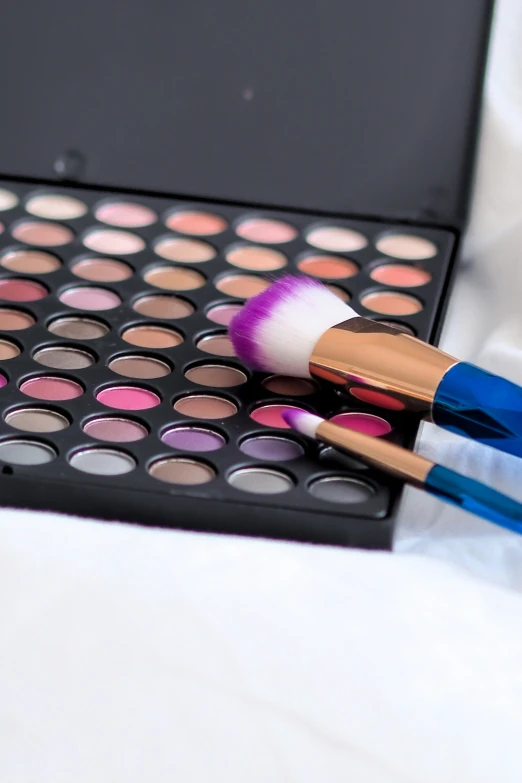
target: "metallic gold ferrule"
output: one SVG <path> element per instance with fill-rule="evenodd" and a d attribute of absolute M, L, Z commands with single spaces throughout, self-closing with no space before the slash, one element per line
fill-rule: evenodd
<path fill-rule="evenodd" d="M 458 360 L 434 347 L 389 326 L 361 317 L 355 317 L 333 327 L 324 333 L 315 346 L 309 363 L 310 373 L 315 376 L 344 387 L 348 391 L 353 388 L 378 390 L 393 397 L 406 408 L 425 414 L 429 413 L 438 387 L 444 375 Z"/>
<path fill-rule="evenodd" d="M 423 488 L 428 474 L 434 466 L 434 463 L 415 453 L 387 441 L 352 430 L 346 429 L 331 422 L 325 421 L 318 426 L 316 433 L 317 439 L 351 455 L 372 466 L 389 473 L 418 487 Z"/>

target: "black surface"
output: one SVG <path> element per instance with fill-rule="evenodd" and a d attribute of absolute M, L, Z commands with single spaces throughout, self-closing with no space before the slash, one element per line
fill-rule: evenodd
<path fill-rule="evenodd" d="M 0 174 L 44 179 L 65 177 L 84 183 L 262 205 L 460 226 L 466 213 L 491 0 L 331 0 L 316 2 L 267 0 L 257 3 L 230 0 L 178 2 L 167 0 L 132 1 L 3 0 L 0 30 L 0 67 L 2 71 L 3 108 L 0 129 Z"/>

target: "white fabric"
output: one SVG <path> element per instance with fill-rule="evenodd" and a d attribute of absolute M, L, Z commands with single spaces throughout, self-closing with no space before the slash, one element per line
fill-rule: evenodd
<path fill-rule="evenodd" d="M 361 783 L 518 783 L 522 778 L 522 639 L 521 538 L 409 492 L 394 555 L 144 529 L 4 510 L 0 520 L 0 780 L 9 783 L 222 783 L 356 782 Z M 500 0 L 490 72 L 473 222 L 443 341 L 447 349 L 522 382 L 519 254 L 522 250 L 522 9 L 520 0 Z M 426 428 L 421 448 L 426 453 L 522 498 L 519 462 Z"/>

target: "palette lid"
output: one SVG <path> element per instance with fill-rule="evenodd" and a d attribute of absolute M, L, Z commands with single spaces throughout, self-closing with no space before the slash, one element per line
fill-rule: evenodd
<path fill-rule="evenodd" d="M 6 0 L 1 8 L 0 51 L 4 98 L 0 134 L 0 174 L 48 180 L 67 179 L 78 183 L 239 202 L 457 226 L 464 221 L 472 167 L 491 7 L 490 0 L 267 0 L 252 4 L 239 0 L 152 0 L 148 2 L 101 0 L 70 4 L 70 0 Z"/>

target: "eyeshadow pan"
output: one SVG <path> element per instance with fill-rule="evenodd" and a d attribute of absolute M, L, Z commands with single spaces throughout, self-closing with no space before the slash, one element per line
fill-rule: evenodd
<path fill-rule="evenodd" d="M 174 295 L 162 294 L 151 294 L 153 295 L 143 296 L 134 301 L 132 306 L 135 312 L 148 317 L 167 320 L 184 318 L 194 313 L 195 309 L 191 303 Z"/>
<path fill-rule="evenodd" d="M 11 331 L 15 331 L 27 329 L 34 324 L 36 319 L 31 315 L 23 311 L 14 309 L 4 308 L 0 308 L 0 330 Z"/>
<path fill-rule="evenodd" d="M 61 431 L 69 427 L 70 423 L 66 417 L 52 410 L 44 408 L 23 408 L 6 413 L 5 420 L 8 425 L 22 431 L 44 433 Z"/>
<path fill-rule="evenodd" d="M 120 282 L 133 276 L 133 270 L 128 264 L 114 259 L 106 258 L 86 258 L 75 261 L 71 267 L 72 273 L 78 277 L 87 280 L 95 282 Z"/>
<path fill-rule="evenodd" d="M 132 378 L 141 379 L 153 379 L 163 377 L 170 374 L 171 370 L 168 364 L 158 359 L 145 356 L 134 355 L 132 356 L 122 356 L 111 360 L 108 365 L 109 369 L 118 374 Z"/>
<path fill-rule="evenodd" d="M 255 494 L 280 494 L 290 490 L 293 486 L 292 480 L 286 475 L 275 470 L 262 467 L 250 467 L 237 470 L 230 474 L 227 478 L 228 483 L 232 486 L 243 491 Z"/>
<path fill-rule="evenodd" d="M 155 243 L 154 248 L 157 255 L 167 260 L 174 261 L 180 263 L 200 263 L 208 261 L 212 259 L 216 256 L 216 251 L 212 246 L 205 242 L 198 240 L 183 238 L 170 237 L 161 239 Z"/>
<path fill-rule="evenodd" d="M 309 492 L 315 497 L 328 502 L 344 504 L 356 504 L 368 501 L 374 494 L 372 487 L 365 482 L 352 478 L 341 476 L 328 476 L 314 481 L 308 488 Z"/>
<path fill-rule="evenodd" d="M 272 376 L 263 380 L 262 384 L 268 391 L 290 397 L 295 396 L 304 396 L 312 394 L 318 390 L 314 383 L 305 379 L 286 376 Z"/>
<path fill-rule="evenodd" d="M 0 342 L 0 360 L 5 361 L 13 358 L 19 355 L 21 352 L 20 348 L 14 343 L 1 337 Z"/>
<path fill-rule="evenodd" d="M 292 460 L 301 456 L 305 453 L 303 447 L 297 442 L 285 437 L 265 436 L 249 437 L 240 444 L 240 449 L 244 454 L 257 459 L 274 462 L 279 462 Z"/>
<path fill-rule="evenodd" d="M 147 428 L 143 425 L 133 420 L 121 417 L 111 417 L 105 416 L 90 420 L 84 423 L 82 428 L 84 433 L 94 438 L 102 441 L 123 442 L 134 442 L 144 439 L 148 434 Z"/>
<path fill-rule="evenodd" d="M 430 282 L 431 276 L 429 271 L 421 267 L 404 264 L 397 264 L 389 263 L 375 266 L 370 273 L 370 277 L 376 282 L 394 287 L 416 287 L 424 285 Z"/>
<path fill-rule="evenodd" d="M 234 297 L 242 299 L 248 299 L 267 289 L 271 283 L 267 280 L 253 275 L 246 275 L 237 274 L 233 275 L 227 275 L 220 278 L 215 282 L 215 287 L 222 293 Z"/>
<path fill-rule="evenodd" d="M 91 311 L 101 311 L 113 309 L 121 304 L 121 299 L 116 293 L 108 289 L 91 286 L 81 286 L 73 288 L 69 288 L 63 291 L 58 297 L 61 303 L 73 308 Z"/>
<path fill-rule="evenodd" d="M 228 326 L 235 315 L 240 312 L 243 306 L 242 304 L 223 304 L 212 306 L 206 313 L 206 317 L 211 321 L 219 325 Z"/>
<path fill-rule="evenodd" d="M 0 372 L 0 388 L 2 388 L 7 385 L 8 382 L 6 377 L 2 374 Z"/>
<path fill-rule="evenodd" d="M 35 250 L 16 250 L 8 252 L 2 257 L 0 262 L 3 267 L 11 271 L 29 274 L 46 274 L 55 271 L 61 267 L 61 262 L 59 258 L 47 252 Z"/>
<path fill-rule="evenodd" d="M 82 395 L 84 391 L 80 384 L 68 379 L 51 376 L 41 376 L 24 381 L 20 386 L 20 391 L 30 397 L 37 399 L 52 401 L 62 401 L 74 399 Z"/>
<path fill-rule="evenodd" d="M 245 373 L 235 368 L 222 365 L 201 365 L 188 369 L 185 373 L 185 378 L 194 383 L 205 386 L 219 388 L 226 388 L 241 385 L 247 382 L 247 377 Z"/>
<path fill-rule="evenodd" d="M 290 429 L 289 426 L 282 417 L 282 412 L 293 410 L 303 410 L 296 406 L 281 404 L 266 404 L 256 408 L 250 413 L 250 417 L 259 424 L 275 428 L 286 429 Z"/>
<path fill-rule="evenodd" d="M 0 211 L 5 211 L 9 210 L 13 208 L 18 204 L 19 200 L 17 196 L 9 190 L 0 187 Z"/>
<path fill-rule="evenodd" d="M 203 352 L 215 355 L 229 357 L 235 356 L 235 351 L 231 341 L 227 335 L 223 334 L 224 335 L 212 335 L 204 336 L 197 341 L 197 348 Z"/>
<path fill-rule="evenodd" d="M 97 401 L 109 407 L 116 408 L 123 410 L 145 410 L 155 407 L 160 404 L 161 400 L 159 396 L 153 392 L 142 388 L 130 386 L 116 386 L 100 390 L 96 395 Z"/>
<path fill-rule="evenodd" d="M 104 254 L 117 255 L 117 254 L 128 255 L 134 254 L 141 251 L 145 248 L 145 243 L 143 239 L 136 234 L 127 231 L 112 229 L 93 229 L 88 232 L 83 240 L 83 244 L 91 250 Z"/>
<path fill-rule="evenodd" d="M 380 292 L 372 292 L 361 297 L 361 304 L 368 309 L 378 313 L 389 315 L 411 315 L 421 311 L 423 307 L 422 303 L 417 299 L 410 295 L 395 291 L 384 291 Z"/>
<path fill-rule="evenodd" d="M 173 329 L 165 327 L 152 325 L 143 324 L 125 329 L 121 336 L 124 341 L 133 345 L 146 348 L 161 349 L 175 347 L 183 342 L 183 338 L 181 334 Z"/>
<path fill-rule="evenodd" d="M 57 455 L 54 449 L 46 444 L 37 441 L 21 440 L 6 440 L 0 443 L 0 460 L 11 464 L 23 466 L 34 466 L 48 463 L 54 460 Z"/>
<path fill-rule="evenodd" d="M 286 258 L 281 252 L 265 247 L 259 247 L 246 245 L 233 248 L 226 253 L 226 260 L 232 265 L 247 270 L 261 272 L 265 272 L 279 270 L 286 266 L 287 262 Z"/>
<path fill-rule="evenodd" d="M 404 410 L 405 404 L 401 401 L 389 395 L 372 389 L 354 387 L 350 389 L 350 394 L 357 399 L 372 405 L 386 409 L 396 411 Z"/>
<path fill-rule="evenodd" d="M 392 427 L 389 422 L 382 418 L 372 414 L 356 412 L 339 413 L 330 419 L 331 422 L 343 427 L 372 436 L 378 437 L 386 435 L 392 431 Z"/>
<path fill-rule="evenodd" d="M 227 228 L 227 221 L 219 215 L 203 211 L 189 210 L 180 210 L 170 214 L 165 221 L 167 227 L 179 233 L 197 236 L 209 236 L 221 233 Z"/>
<path fill-rule="evenodd" d="M 407 260 L 421 260 L 431 258 L 435 256 L 437 252 L 437 246 L 431 241 L 422 237 L 411 234 L 404 234 L 398 233 L 384 235 L 377 241 L 376 246 L 379 251 L 390 256 Z"/>
<path fill-rule="evenodd" d="M 308 256 L 300 260 L 297 265 L 300 271 L 314 277 L 329 279 L 339 279 L 351 277 L 356 274 L 359 270 L 358 266 L 351 260 L 333 256 L 319 255 Z"/>
<path fill-rule="evenodd" d="M 323 250 L 335 252 L 351 252 L 359 250 L 365 247 L 368 243 L 366 238 L 361 233 L 347 228 L 334 226 L 324 226 L 315 228 L 309 231 L 306 236 L 307 242 L 313 246 Z"/>
<path fill-rule="evenodd" d="M 167 265 L 163 265 L 153 267 L 145 272 L 144 276 L 144 280 L 151 285 L 165 290 L 182 291 L 194 290 L 202 287 L 206 283 L 206 278 L 200 273 L 195 270 Z"/>
<path fill-rule="evenodd" d="M 83 449 L 76 452 L 69 457 L 68 461 L 71 466 L 78 470 L 89 474 L 107 476 L 112 476 L 125 474 L 132 471 L 136 466 L 136 462 L 130 455 L 116 450 L 97 447 Z"/>
<path fill-rule="evenodd" d="M 70 196 L 59 194 L 47 193 L 49 194 L 38 194 L 29 198 L 25 205 L 26 211 L 37 217 L 55 220 L 71 220 L 82 216 L 86 214 L 88 210 L 87 205 L 79 199 Z"/>
<path fill-rule="evenodd" d="M 187 486 L 198 485 L 207 483 L 215 478 L 216 473 L 210 466 L 195 460 L 175 457 L 158 460 L 150 465 L 148 471 L 151 476 L 161 481 L 172 484 Z"/>
<path fill-rule="evenodd" d="M 31 220 L 25 220 L 15 225 L 12 231 L 12 236 L 19 241 L 29 244 L 39 246 L 60 246 L 68 243 L 72 241 L 74 237 L 73 232 L 67 227 L 54 223 Z"/>
<path fill-rule="evenodd" d="M 283 221 L 271 219 L 259 218 L 250 218 L 242 221 L 236 228 L 237 235 L 246 240 L 267 244 L 280 244 L 289 242 L 297 237 L 297 230 L 289 224 Z"/>
<path fill-rule="evenodd" d="M 216 451 L 222 448 L 226 442 L 223 436 L 213 431 L 197 427 L 178 427 L 167 430 L 161 437 L 162 442 L 169 446 L 183 451 L 206 452 Z"/>
<path fill-rule="evenodd" d="M 4 278 L 0 280 L 0 299 L 15 302 L 29 302 L 41 300 L 48 295 L 48 290 L 41 284 L 33 280 L 14 278 Z"/>
<path fill-rule="evenodd" d="M 37 350 L 33 355 L 33 359 L 40 364 L 50 368 L 63 369 L 83 369 L 94 364 L 96 360 L 92 354 L 86 351 L 75 348 L 63 346 L 52 346 Z"/>
<path fill-rule="evenodd" d="M 125 228 L 138 228 L 151 225 L 157 221 L 157 214 L 150 208 L 140 204 L 131 202 L 116 201 L 102 204 L 95 208 L 95 217 L 101 222 L 114 226 Z"/>
<path fill-rule="evenodd" d="M 235 414 L 238 410 L 236 405 L 232 402 L 228 400 L 217 396 L 207 395 L 188 395 L 177 400 L 173 407 L 178 413 L 200 419 L 222 419 L 227 418 Z"/>
<path fill-rule="evenodd" d="M 76 317 L 64 317 L 53 320 L 47 327 L 50 332 L 61 337 L 71 339 L 86 340 L 97 339 L 109 333 L 110 329 L 107 325 L 99 321 L 86 318 Z"/>

